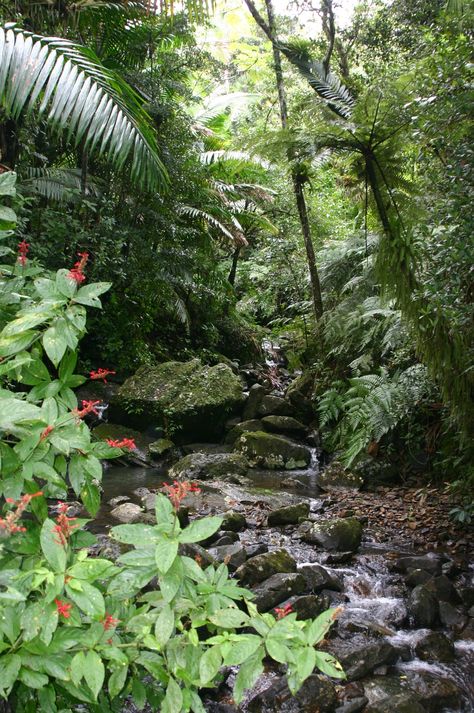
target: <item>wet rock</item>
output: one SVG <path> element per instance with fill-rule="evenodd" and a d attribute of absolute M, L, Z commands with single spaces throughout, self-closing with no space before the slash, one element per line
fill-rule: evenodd
<path fill-rule="evenodd" d="M 301 481 L 294 478 L 286 478 L 281 481 L 281 486 L 285 488 L 289 488 L 301 490 L 306 488 L 305 484 Z"/>
<path fill-rule="evenodd" d="M 212 454 L 196 453 L 192 453 L 185 456 L 181 459 L 170 469 L 169 473 L 170 479 L 187 480 L 227 480 L 237 477 L 246 475 L 249 465 L 245 458 L 241 455 L 236 453 L 216 453 Z"/>
<path fill-rule="evenodd" d="M 112 510 L 110 514 L 114 518 L 125 524 L 136 523 L 142 520 L 143 515 L 143 511 L 140 506 L 130 502 L 126 502 L 119 505 Z"/>
<path fill-rule="evenodd" d="M 244 433 L 248 432 L 263 431 L 263 426 L 262 421 L 257 419 L 253 419 L 249 420 L 243 421 L 234 427 L 226 434 L 225 441 L 226 444 L 233 445 L 237 439 Z"/>
<path fill-rule="evenodd" d="M 335 574 L 331 573 L 321 566 L 320 565 L 311 563 L 302 565 L 298 569 L 305 579 L 306 583 L 308 589 L 316 593 L 326 589 L 341 592 L 343 588 L 342 580 Z"/>
<path fill-rule="evenodd" d="M 153 511 L 155 510 L 156 494 L 157 493 L 152 493 L 150 492 L 142 498 L 142 505 L 147 512 Z"/>
<path fill-rule="evenodd" d="M 324 560 L 324 564 L 344 564 L 348 563 L 352 560 L 354 552 L 335 552 L 327 554 Z"/>
<path fill-rule="evenodd" d="M 467 618 L 461 610 L 448 602 L 441 601 L 439 604 L 439 618 L 442 625 L 453 629 L 460 632 L 467 622 Z"/>
<path fill-rule="evenodd" d="M 111 506 L 111 507 L 115 507 L 120 504 L 126 502 L 127 502 L 131 499 L 127 496 L 118 496 L 109 500 L 107 504 Z"/>
<path fill-rule="evenodd" d="M 452 603 L 459 603 L 459 597 L 455 588 L 451 581 L 443 574 L 428 581 L 424 586 L 436 596 L 439 600 Z"/>
<path fill-rule="evenodd" d="M 315 596 L 317 595 L 308 594 L 310 595 L 293 596 L 281 603 L 282 608 L 289 604 L 291 606 L 293 611 L 297 613 L 297 620 L 303 620 L 315 618 L 325 611 L 330 607 L 330 603 L 327 597 L 323 595 Z"/>
<path fill-rule="evenodd" d="M 424 570 L 434 576 L 441 574 L 442 569 L 443 559 L 434 553 L 429 553 L 425 555 L 403 557 L 398 559 L 395 566 L 400 572 L 408 572 L 409 570 L 418 569 Z"/>
<path fill-rule="evenodd" d="M 225 513 L 223 517 L 222 530 L 230 531 L 235 532 L 239 532 L 243 530 L 247 527 L 247 522 L 245 516 L 241 513 L 230 510 Z"/>
<path fill-rule="evenodd" d="M 278 396 L 265 395 L 262 400 L 257 411 L 259 416 L 275 415 L 280 416 L 294 416 L 295 412 L 293 406 L 286 400 Z"/>
<path fill-rule="evenodd" d="M 375 702 L 389 700 L 401 694 L 412 693 L 408 687 L 407 682 L 407 676 L 402 674 L 394 675 L 381 676 L 375 675 L 364 679 L 363 684 L 365 694 L 371 704 Z"/>
<path fill-rule="evenodd" d="M 179 554 L 185 556 L 189 557 L 199 562 L 202 567 L 204 568 L 211 565 L 217 565 L 216 560 L 212 556 L 205 548 L 201 546 L 196 543 L 187 543 L 179 545 Z"/>
<path fill-rule="evenodd" d="M 458 591 L 459 596 L 464 605 L 469 608 L 474 604 L 474 586 L 467 586 L 463 587 L 460 587 Z"/>
<path fill-rule="evenodd" d="M 360 544 L 362 533 L 362 526 L 360 522 L 357 518 L 352 517 L 348 518 L 340 518 L 314 523 L 303 523 L 298 530 L 302 541 L 312 544 L 316 544 L 324 549 L 340 551 L 356 551 Z"/>
<path fill-rule="evenodd" d="M 314 418 L 315 414 L 311 400 L 311 397 L 314 384 L 314 375 L 310 372 L 305 372 L 295 379 L 289 386 L 285 395 L 286 399 L 291 403 L 299 417 L 306 422 L 310 422 Z"/>
<path fill-rule="evenodd" d="M 281 549 L 265 553 L 251 558 L 238 568 L 236 575 L 243 585 L 250 585 L 257 584 L 267 579 L 271 576 L 278 573 L 291 573 L 296 572 L 296 560 L 285 550 Z"/>
<path fill-rule="evenodd" d="M 114 562 L 119 558 L 122 553 L 122 548 L 120 544 L 112 539 L 106 534 L 101 533 L 96 536 L 96 542 L 89 547 L 88 551 L 91 556 L 107 559 Z"/>
<path fill-rule="evenodd" d="M 246 547 L 247 554 L 248 558 L 256 556 L 268 552 L 268 546 L 264 543 L 255 543 L 257 544 L 250 545 Z"/>
<path fill-rule="evenodd" d="M 305 588 L 305 580 L 300 574 L 294 573 L 286 574 L 282 573 L 273 575 L 260 584 L 252 588 L 254 595 L 253 603 L 255 604 L 260 612 L 265 612 L 275 607 L 292 595 L 302 593 Z"/>
<path fill-rule="evenodd" d="M 171 451 L 175 448 L 175 444 L 170 440 L 165 438 L 161 438 L 149 444 L 148 451 L 152 458 L 159 458 L 163 456 Z"/>
<path fill-rule="evenodd" d="M 431 574 L 425 570 L 419 569 L 412 569 L 408 570 L 406 578 L 406 582 L 409 587 L 414 587 L 419 585 L 424 584 L 432 578 Z"/>
<path fill-rule="evenodd" d="M 318 486 L 323 490 L 329 492 L 343 490 L 359 490 L 362 486 L 364 482 L 362 477 L 349 471 L 338 461 L 332 461 L 327 467 L 322 470 L 318 477 Z"/>
<path fill-rule="evenodd" d="M 338 702 L 334 685 L 325 677 L 312 674 L 304 683 L 294 698 L 288 687 L 285 679 L 280 679 L 274 683 L 270 687 L 254 696 L 248 703 L 248 709 L 250 713 L 294 713 L 333 713 Z"/>
<path fill-rule="evenodd" d="M 410 677 L 409 686 L 417 695 L 421 704 L 428 713 L 438 713 L 446 708 L 457 708 L 460 704 L 462 697 L 462 692 L 456 684 L 451 679 L 442 677 L 428 671 L 418 671 L 410 673 Z"/>
<path fill-rule="evenodd" d="M 358 697 L 349 701 L 338 707 L 335 711 L 335 713 L 359 713 L 364 709 L 368 702 L 368 699 L 365 697 Z"/>
<path fill-rule="evenodd" d="M 249 391 L 249 395 L 244 408 L 243 413 L 243 417 L 244 421 L 247 420 L 255 419 L 259 411 L 259 408 L 264 397 L 266 393 L 265 389 L 262 385 L 258 384 L 253 384 Z"/>
<path fill-rule="evenodd" d="M 234 570 L 244 563 L 247 557 L 245 550 L 241 544 L 237 542 L 229 545 L 217 546 L 208 549 L 209 553 L 217 562 L 227 564 L 230 570 Z"/>
<path fill-rule="evenodd" d="M 308 466 L 311 459 L 311 451 L 306 447 L 281 436 L 266 433 L 262 431 L 245 433 L 237 439 L 234 448 L 246 457 L 252 467 L 261 467 L 274 470 L 281 469 L 291 470 Z"/>
<path fill-rule="evenodd" d="M 269 513 L 267 520 L 270 527 L 292 524 L 297 524 L 300 520 L 308 517 L 310 508 L 309 503 L 305 502 L 301 502 L 293 505 L 291 505 L 276 509 Z"/>
<path fill-rule="evenodd" d="M 270 432 L 286 434 L 297 437 L 304 437 L 307 432 L 307 427 L 296 419 L 290 416 L 284 416 L 270 415 L 262 418 L 262 422 L 264 429 Z"/>
<path fill-rule="evenodd" d="M 395 647 L 384 641 L 373 643 L 366 643 L 362 648 L 358 648 L 354 650 L 340 659 L 348 681 L 360 679 L 370 673 L 375 669 L 385 664 L 394 664 L 397 658 L 397 653 Z"/>
<path fill-rule="evenodd" d="M 454 647 L 451 641 L 443 634 L 439 632 L 430 632 L 420 637 L 415 646 L 415 650 L 418 657 L 425 661 L 451 662 L 454 658 Z"/>
<path fill-rule="evenodd" d="M 364 709 L 364 713 L 426 713 L 426 710 L 414 695 L 409 693 L 402 693 L 390 698 L 370 704 L 367 708 Z"/>
<path fill-rule="evenodd" d="M 234 543 L 239 541 L 239 537 L 237 533 L 233 531 L 227 530 L 217 532 L 218 539 L 214 543 L 215 547 L 234 544 Z"/>
<path fill-rule="evenodd" d="M 136 445 L 136 449 L 124 455 L 123 458 L 127 460 L 149 461 L 149 455 L 148 451 L 149 445 L 153 438 L 148 437 L 140 431 L 130 428 L 126 426 L 109 422 L 104 422 L 92 429 L 92 433 L 96 439 L 104 441 L 108 439 L 117 440 L 124 438 L 128 438 L 133 439 Z"/>
<path fill-rule="evenodd" d="M 427 589 L 425 585 L 417 585 L 412 591 L 409 596 L 407 603 L 408 612 L 412 619 L 415 626 L 420 628 L 432 626 L 437 620 L 439 608 L 437 599 L 432 592 Z"/>
<path fill-rule="evenodd" d="M 188 442 L 192 439 L 211 439 L 221 434 L 226 420 L 243 402 L 243 391 L 241 379 L 225 364 L 218 364 L 214 366 L 203 365 L 198 358 L 187 362 L 167 362 L 153 366 L 144 365 L 120 387 L 113 401 L 113 407 L 123 413 L 124 422 L 136 427 L 148 426 L 149 424 L 164 425 L 168 428 L 172 428 L 177 442 Z"/>

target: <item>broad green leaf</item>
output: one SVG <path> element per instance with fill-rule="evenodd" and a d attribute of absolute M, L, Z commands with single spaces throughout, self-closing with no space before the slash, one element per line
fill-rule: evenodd
<path fill-rule="evenodd" d="M 66 591 L 69 598 L 87 615 L 96 618 L 103 618 L 105 614 L 105 602 L 102 594 L 98 589 L 87 582 L 82 580 L 71 580 L 66 586 Z M 80 590 L 75 588 L 75 584 L 80 582 Z"/>
<path fill-rule="evenodd" d="M 209 619 L 214 625 L 224 628 L 237 628 L 243 625 L 249 621 L 249 618 L 247 614 L 236 608 L 228 608 L 219 610 L 210 616 Z"/>
<path fill-rule="evenodd" d="M 63 269 L 59 269 L 56 274 L 56 279 L 55 281 L 57 290 L 63 295 L 69 298 L 73 297 L 77 290 L 77 285 L 76 281 L 69 276 L 69 270 Z"/>
<path fill-rule="evenodd" d="M 175 617 L 172 608 L 167 604 L 161 611 L 155 623 L 155 636 L 161 647 L 164 647 L 170 638 L 174 630 L 175 624 Z"/>
<path fill-rule="evenodd" d="M 334 622 L 339 612 L 339 608 L 330 608 L 318 616 L 310 625 L 306 633 L 306 640 L 309 645 L 313 646 L 322 640 Z"/>
<path fill-rule="evenodd" d="M 209 648 L 202 654 L 199 665 L 200 680 L 201 685 L 205 685 L 213 681 L 219 671 L 222 664 L 222 654 L 219 646 L 214 646 Z"/>
<path fill-rule="evenodd" d="M 36 689 L 40 689 L 48 684 L 49 680 L 48 676 L 28 668 L 22 667 L 19 674 L 19 679 L 29 688 Z"/>
<path fill-rule="evenodd" d="M 137 547 L 147 547 L 157 542 L 159 537 L 159 535 L 153 526 L 142 524 L 132 524 L 128 525 L 119 525 L 111 528 L 110 533 L 113 539 L 125 544 L 135 545 Z"/>
<path fill-rule="evenodd" d="M 168 498 L 162 494 L 158 493 L 155 499 L 155 511 L 157 524 L 168 523 L 173 523 L 175 515 L 172 505 Z"/>
<path fill-rule="evenodd" d="M 109 290 L 112 283 L 93 283 L 89 285 L 86 285 L 80 288 L 74 298 L 74 302 L 84 305 L 95 307 L 101 307 L 101 302 L 98 298 L 101 294 Z"/>
<path fill-rule="evenodd" d="M 241 665 L 235 680 L 233 691 L 234 700 L 238 704 L 242 701 L 244 692 L 249 689 L 252 688 L 263 671 L 263 666 L 262 661 L 264 653 L 263 646 L 251 657 Z"/>
<path fill-rule="evenodd" d="M 84 670 L 84 679 L 91 690 L 95 699 L 96 699 L 103 685 L 105 676 L 105 669 L 101 657 L 94 651 L 90 651 L 85 655 Z"/>
<path fill-rule="evenodd" d="M 4 328 L 1 334 L 1 337 L 7 336 L 18 335 L 44 323 L 55 314 L 50 310 L 46 310 L 42 312 L 28 312 L 9 322 Z"/>
<path fill-rule="evenodd" d="M 141 711 L 144 707 L 146 702 L 146 690 L 142 683 L 138 678 L 134 678 L 132 684 L 132 694 L 133 700 L 137 708 Z"/>
<path fill-rule="evenodd" d="M 91 582 L 95 581 L 97 579 L 105 579 L 109 577 L 114 573 L 120 571 L 109 561 L 104 559 L 94 558 L 88 558 L 83 561 L 78 562 L 68 569 L 68 575 L 76 579 L 85 580 Z"/>
<path fill-rule="evenodd" d="M 172 565 L 178 553 L 178 540 L 170 540 L 163 535 L 155 547 L 155 561 L 158 569 L 161 574 L 166 574 Z"/>
<path fill-rule="evenodd" d="M 346 676 L 341 664 L 331 655 L 320 651 L 315 651 L 315 663 L 318 669 L 324 673 L 334 678 L 344 679 Z"/>
<path fill-rule="evenodd" d="M 55 530 L 56 524 L 49 518 L 44 521 L 41 531 L 40 537 L 41 547 L 44 555 L 50 565 L 55 572 L 64 572 L 66 567 L 67 555 L 65 550 L 59 539 L 58 533 Z"/>
<path fill-rule="evenodd" d="M 42 338 L 42 343 L 47 355 L 53 364 L 57 367 L 64 355 L 68 346 L 68 340 L 64 328 L 64 320 L 57 320 L 56 323 L 47 329 Z"/>
<path fill-rule="evenodd" d="M 7 230 L 14 229 L 17 221 L 17 217 L 15 213 L 11 208 L 4 206 L 0 205 L 0 230 Z"/>
<path fill-rule="evenodd" d="M 180 533 L 179 540 L 182 543 L 195 543 L 206 539 L 214 534 L 222 526 L 223 518 L 219 517 L 209 517 L 206 518 L 195 520 Z"/>
<path fill-rule="evenodd" d="M 35 340 L 38 336 L 38 332 L 33 330 L 29 330 L 18 335 L 4 336 L 0 335 L 0 357 L 4 358 L 21 352 L 28 348 Z"/>
<path fill-rule="evenodd" d="M 298 677 L 303 681 L 311 675 L 316 665 L 316 650 L 309 646 L 301 649 L 296 655 L 295 660 Z"/>
<path fill-rule="evenodd" d="M 10 691 L 17 679 L 21 664 L 21 657 L 15 654 L 8 654 L 0 656 L 0 691 L 2 691 L 4 695 L 7 695 Z"/>
<path fill-rule="evenodd" d="M 93 483 L 86 482 L 83 487 L 80 494 L 81 499 L 84 505 L 91 516 L 95 516 L 99 509 L 101 496 L 98 486 Z"/>
<path fill-rule="evenodd" d="M 172 600 L 177 593 L 183 581 L 184 575 L 184 568 L 180 558 L 177 557 L 168 571 L 163 575 L 159 575 L 159 582 L 164 601 L 168 603 Z"/>
<path fill-rule="evenodd" d="M 7 196 L 14 196 L 16 192 L 15 186 L 17 177 L 17 174 L 13 171 L 4 171 L 0 176 L 0 195 Z"/>
<path fill-rule="evenodd" d="M 228 642 L 221 647 L 224 663 L 226 665 L 240 665 L 255 653 L 262 643 L 261 637 L 253 634 L 245 634 L 239 636 L 237 640 L 233 640 Z"/>
<path fill-rule="evenodd" d="M 108 690 L 111 698 L 115 698 L 120 692 L 123 688 L 125 684 L 127 678 L 128 672 L 128 665 L 123 665 L 118 669 L 113 672 L 110 677 L 108 683 Z"/>
<path fill-rule="evenodd" d="M 162 704 L 161 713 L 182 713 L 183 697 L 181 689 L 176 681 L 171 676 L 168 682 L 168 684 L 165 698 Z"/>

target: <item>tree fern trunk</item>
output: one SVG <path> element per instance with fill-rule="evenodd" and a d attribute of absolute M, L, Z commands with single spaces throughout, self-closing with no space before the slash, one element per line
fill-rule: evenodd
<path fill-rule="evenodd" d="M 241 250 L 241 246 L 237 246 L 233 254 L 232 260 L 232 264 L 231 269 L 229 273 L 228 280 L 233 287 L 235 284 L 236 275 L 238 260 Z"/>

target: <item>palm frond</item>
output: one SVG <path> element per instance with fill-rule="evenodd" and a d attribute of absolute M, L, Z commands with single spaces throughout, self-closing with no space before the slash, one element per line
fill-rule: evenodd
<path fill-rule="evenodd" d="M 77 145 L 82 142 L 84 149 L 104 155 L 119 169 L 131 158 L 131 180 L 149 189 L 163 188 L 168 182 L 166 170 L 159 157 L 150 119 L 142 107 L 138 96 L 126 82 L 102 65 L 92 51 L 68 40 L 35 35 L 11 25 L 0 28 L 0 102 L 6 114 L 17 120 L 22 113 L 37 112 L 55 130 L 66 134 L 67 139 Z"/>
<path fill-rule="evenodd" d="M 205 151 L 200 154 L 200 161 L 205 165 L 211 165 L 215 163 L 224 162 L 251 163 L 252 164 L 257 165 L 265 169 L 269 168 L 271 164 L 269 162 L 262 158 L 245 151 L 231 150 L 222 150 Z"/>
<path fill-rule="evenodd" d="M 74 168 L 62 168 L 58 167 L 48 168 L 40 168 L 28 167 L 25 172 L 26 176 L 20 181 L 19 186 L 20 192 L 38 195 L 50 200 L 58 202 L 73 202 L 79 199 L 82 188 L 81 181 L 81 173 L 80 169 Z M 100 195 L 100 189 L 97 181 L 90 176 L 88 176 L 85 194 L 90 197 L 96 197 Z"/>
<path fill-rule="evenodd" d="M 203 220 L 212 227 L 215 228 L 235 245 L 247 245 L 247 240 L 241 231 L 231 232 L 223 223 L 210 213 L 192 206 L 181 205 L 178 209 L 179 214 L 188 216 L 195 219 Z"/>

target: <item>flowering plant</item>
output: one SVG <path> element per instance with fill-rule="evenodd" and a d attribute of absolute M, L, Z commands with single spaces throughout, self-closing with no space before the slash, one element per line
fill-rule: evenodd
<path fill-rule="evenodd" d="M 265 655 L 287 665 L 289 687 L 294 693 L 315 667 L 335 677 L 343 677 L 342 668 L 331 656 L 316 650 L 338 612 L 330 609 L 313 621 L 301 621 L 286 607 L 281 617 L 259 612 L 252 603 L 252 593 L 230 579 L 226 565 L 202 567 L 182 549 L 213 536 L 223 523 L 221 517 L 198 518 L 182 529 L 177 511 L 185 495 L 196 490 L 192 484 L 176 482 L 156 496 L 156 525 L 122 525 L 112 528 L 112 538 L 134 549 L 123 553 L 116 563 L 88 554 L 95 537 L 84 529 L 88 521 L 70 516 L 65 499 L 70 486 L 92 516 L 100 505 L 101 459 L 117 457 L 136 446 L 132 439 L 94 442 L 84 417 L 100 413 L 98 401 L 83 401 L 79 407 L 73 390 L 85 380 L 75 372 L 77 346 L 86 328 L 86 306 L 100 307 L 99 295 L 108 290 L 108 283 L 85 284 L 86 252 L 70 271 L 60 270 L 53 276 L 31 262 L 24 247 L 14 265 L 0 265 L 0 444 L 0 493 L 4 502 L 0 525 L 0 694 L 17 713 L 39 709 L 45 713 L 66 713 L 82 702 L 91 711 L 110 713 L 121 710 L 126 697 L 132 696 L 138 710 L 147 704 L 161 713 L 205 713 L 199 690 L 216 684 L 222 665 L 240 665 L 233 692 L 237 702 L 261 673 Z M 0 174 L 0 196 L 15 191 L 11 174 Z M 11 235 L 10 225 L 3 231 L 0 219 L 0 239 Z M 61 501 L 48 510 L 48 500 Z"/>

